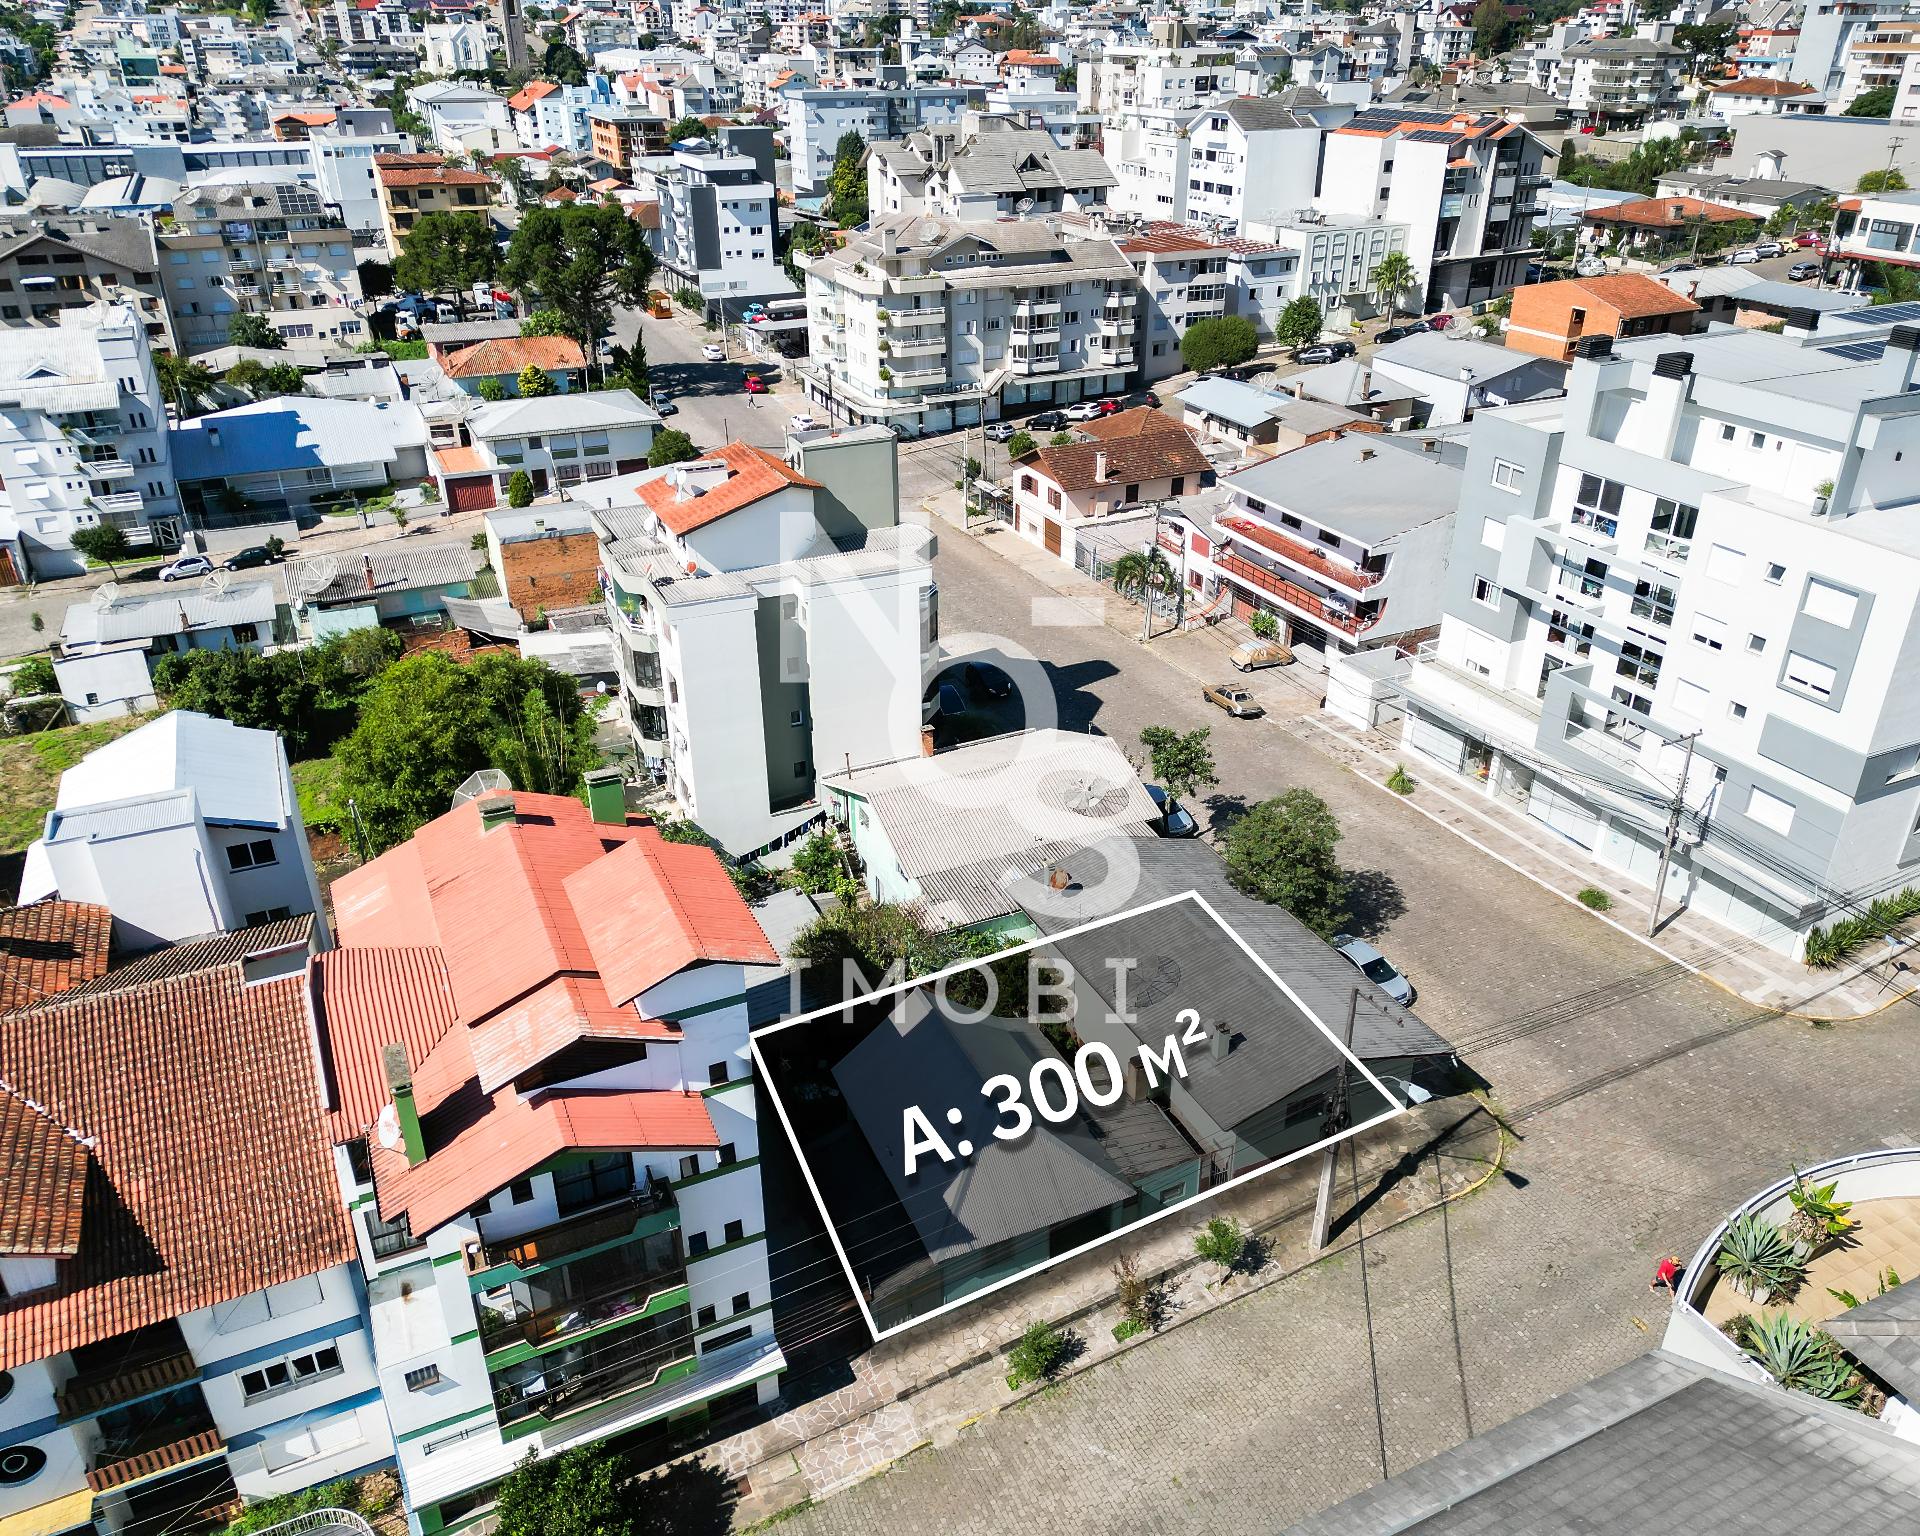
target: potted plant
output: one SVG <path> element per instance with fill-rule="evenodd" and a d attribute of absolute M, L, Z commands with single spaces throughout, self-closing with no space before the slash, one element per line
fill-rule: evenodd
<path fill-rule="evenodd" d="M 1830 479 L 1824 479 L 1815 485 L 1816 513 L 1824 513 L 1828 507 L 1834 488 L 1834 481 Z"/>
<path fill-rule="evenodd" d="M 1740 1296 L 1765 1304 L 1789 1298 L 1804 1276 L 1807 1262 L 1803 1253 L 1780 1227 L 1749 1212 L 1740 1216 L 1729 1226 L 1714 1260 L 1719 1273 Z"/>
<path fill-rule="evenodd" d="M 1837 1181 L 1820 1187 L 1807 1184 L 1795 1169 L 1794 1186 L 1788 1197 L 1795 1211 L 1787 1224 L 1787 1232 L 1809 1257 L 1845 1235 L 1858 1223 L 1849 1216 L 1852 1202 L 1836 1200 Z"/>

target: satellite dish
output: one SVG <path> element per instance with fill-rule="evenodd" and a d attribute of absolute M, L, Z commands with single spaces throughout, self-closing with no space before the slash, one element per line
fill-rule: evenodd
<path fill-rule="evenodd" d="M 209 573 L 207 581 L 209 588 L 217 594 L 225 594 L 231 584 L 232 576 L 230 572 L 222 569 L 217 569 Z"/>
<path fill-rule="evenodd" d="M 92 600 L 93 604 L 96 608 L 103 609 L 111 607 L 117 597 L 117 584 L 110 581 L 95 589 Z"/>
<path fill-rule="evenodd" d="M 1023 216 L 1030 212 L 1035 205 L 1033 198 L 1022 198 L 1015 205 L 1015 213 Z"/>
<path fill-rule="evenodd" d="M 938 239 L 943 232 L 942 225 L 936 221 L 929 220 L 922 223 L 918 231 L 919 238 L 923 241 L 932 242 Z"/>

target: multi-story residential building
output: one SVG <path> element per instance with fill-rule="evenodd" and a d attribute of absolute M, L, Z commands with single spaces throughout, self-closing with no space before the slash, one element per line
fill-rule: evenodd
<path fill-rule="evenodd" d="M 660 416 L 629 390 L 619 389 L 500 401 L 478 406 L 461 417 L 443 416 L 429 425 L 434 473 L 449 508 L 462 511 L 490 508 L 502 501 L 513 472 L 525 470 L 539 496 L 643 470 Z"/>
<path fill-rule="evenodd" d="M 1122 123 L 1136 110 L 1196 111 L 1234 93 L 1234 59 L 1231 51 L 1223 48 L 1174 46 L 1157 43 L 1109 46 L 1078 68 L 1077 87 L 1082 108 L 1103 114 L 1111 123 Z M 1155 22 L 1156 28 L 1180 25 Z"/>
<path fill-rule="evenodd" d="M 1631 126 L 1651 119 L 1677 115 L 1685 105 L 1686 53 L 1672 44 L 1645 39 L 1616 37 L 1582 43 L 1566 50 L 1565 60 L 1569 68 L 1567 103 L 1570 111 L 1587 124 L 1611 128 Z"/>
<path fill-rule="evenodd" d="M 596 514 L 622 689 L 637 750 L 671 790 L 679 807 L 737 857 L 778 845 L 804 831 L 821 813 L 817 775 L 849 761 L 874 761 L 918 749 L 923 695 L 937 658 L 937 620 L 928 533 L 899 521 L 895 440 L 881 429 L 800 435 L 792 441 L 793 465 L 741 442 L 616 486 L 614 503 Z"/>
<path fill-rule="evenodd" d="M 1352 433 L 1308 444 L 1224 479 L 1230 499 L 1210 530 L 1213 537 L 1211 594 L 1225 592 L 1234 615 L 1246 618 L 1264 610 L 1280 621 L 1287 642 L 1332 656 L 1428 638 L 1441 620 L 1445 571 L 1464 452 L 1458 440 L 1435 434 Z"/>
<path fill-rule="evenodd" d="M 1920 267 L 1920 191 L 1868 193 L 1847 200 L 1836 221 L 1832 255 L 1853 262 L 1871 262 Z"/>
<path fill-rule="evenodd" d="M 350 126 L 337 117 L 335 129 L 315 131 L 308 138 L 312 184 L 329 210 L 336 213 L 349 231 L 353 245 L 363 261 L 386 249 L 386 218 L 377 166 L 378 156 L 404 152 L 411 140 L 387 128 L 368 132 L 344 131 Z"/>
<path fill-rule="evenodd" d="M 1351 106 L 1330 106 L 1313 91 L 1292 89 L 1283 95 L 1225 100 L 1202 109 L 1135 110 L 1107 130 L 1106 153 L 1117 179 L 1111 200 L 1115 209 L 1148 219 L 1202 224 L 1219 233 L 1236 233 L 1252 222 L 1284 218 L 1313 206 L 1324 132 L 1352 117 Z"/>
<path fill-rule="evenodd" d="M 1865 93 L 1886 89 L 1895 92 L 1895 109 L 1889 115 L 1897 121 L 1912 121 L 1920 104 L 1915 94 L 1920 87 L 1920 40 L 1920 20 L 1908 15 L 1877 18 L 1873 26 L 1857 34 L 1848 49 L 1836 100 L 1845 107 Z"/>
<path fill-rule="evenodd" d="M 1194 322 L 1227 314 L 1229 301 L 1228 250 L 1224 245 L 1189 227 L 1161 222 L 1122 240 L 1117 248 L 1138 278 L 1137 303 L 1128 303 L 1128 290 L 1117 293 L 1128 338 L 1145 380 L 1150 381 L 1181 370 L 1180 337 Z"/>
<path fill-rule="evenodd" d="M 590 107 L 587 116 L 591 154 L 623 179 L 632 177 L 639 162 L 647 157 L 666 153 L 668 122 L 664 115 L 635 107 L 611 103 Z"/>
<path fill-rule="evenodd" d="M 374 168 L 379 181 L 382 220 L 389 252 L 397 257 L 406 235 L 422 213 L 442 211 L 485 213 L 494 183 L 485 174 L 452 166 L 436 155 L 376 155 Z"/>
<path fill-rule="evenodd" d="M 56 327 L 62 310 L 106 300 L 128 306 L 140 315 L 152 341 L 171 343 L 167 305 L 160 283 L 151 225 L 141 219 L 37 211 L 0 214 L 0 319 L 9 327 Z"/>
<path fill-rule="evenodd" d="M 1664 846 L 1673 845 L 1667 897 L 1791 953 L 1812 923 L 1908 881 L 1920 847 L 1920 735 L 1911 718 L 1920 561 L 1909 532 L 1920 484 L 1903 461 L 1920 446 L 1920 332 L 1859 309 L 1776 333 L 1726 330 L 1673 342 L 1586 340 L 1577 352 L 1566 398 L 1482 413 L 1475 419 L 1437 645 L 1423 651 L 1406 682 L 1406 746 L 1557 830 L 1616 875 L 1652 885 Z"/>
<path fill-rule="evenodd" d="M 1551 179 L 1542 174 L 1543 144 L 1533 134 L 1498 116 L 1420 111 L 1386 106 L 1367 109 L 1327 136 L 1319 202 L 1328 211 L 1407 224 L 1407 255 L 1417 274 L 1416 287 L 1401 300 L 1413 308 L 1461 306 L 1493 298 L 1518 285 L 1534 252 L 1533 224 L 1540 211 L 1537 194 Z"/>
<path fill-rule="evenodd" d="M 389 1463 L 393 1454 L 322 1105 L 305 968 L 311 922 L 297 919 L 164 952 L 77 985 L 65 963 L 39 967 L 40 996 L 0 1017 L 0 1136 L 9 1178 L 0 1365 L 10 1389 L 0 1408 L 6 1477 L 0 1485 L 0 1516 L 24 1531 L 138 1531 L 311 1487 Z M 36 937 L 62 909 L 58 903 L 36 909 Z"/>
<path fill-rule="evenodd" d="M 56 328 L 0 328 L 0 445 L 7 467 L 0 493 L 0 571 L 15 581 L 81 574 L 87 565 L 70 541 L 74 530 L 108 522 L 123 529 L 132 543 L 177 542 L 180 507 L 169 447 L 166 411 L 143 318 L 126 305 L 104 304 L 63 310 Z"/>
<path fill-rule="evenodd" d="M 732 307 L 733 315 L 750 298 L 791 297 L 794 290 L 778 257 L 777 190 L 753 158 L 701 141 L 679 145 L 671 156 L 642 161 L 637 168 L 652 184 L 659 206 L 659 223 L 648 233 L 670 287 L 692 287 L 708 302 Z"/>
<path fill-rule="evenodd" d="M 1279 221 L 1254 223 L 1250 233 L 1291 254 L 1294 266 L 1279 275 L 1288 297 L 1310 296 L 1319 304 L 1329 327 L 1338 328 L 1346 319 L 1367 317 L 1388 308 L 1390 296 L 1380 292 L 1371 275 L 1390 252 L 1409 253 L 1410 231 L 1408 224 L 1385 219 L 1310 211 Z M 1402 306 L 1411 305 L 1412 295 L 1398 295 Z M 1234 312 L 1247 312 L 1236 304 Z"/>
<path fill-rule="evenodd" d="M 774 1330 L 748 1020 L 749 990 L 778 978 L 779 958 L 711 850 L 667 843 L 649 822 L 628 818 L 618 773 L 597 772 L 589 799 L 501 791 L 459 805 L 334 886 L 341 945 L 314 962 L 314 986 L 341 1183 L 352 1206 L 381 1400 L 392 1427 L 405 1498 L 416 1528 L 445 1531 L 487 1511 L 499 1481 L 519 1462 L 618 1437 L 630 1449 L 671 1444 L 669 1422 L 695 1412 L 713 1418 L 772 1399 L 785 1364 Z"/>
<path fill-rule="evenodd" d="M 508 99 L 515 137 L 522 148 L 533 149 L 557 148 L 573 154 L 586 153 L 592 147 L 587 111 L 601 99 L 592 85 L 572 86 L 537 80 L 529 82 Z"/>
<path fill-rule="evenodd" d="M 807 260 L 811 359 L 801 374 L 809 395 L 839 418 L 893 425 L 909 436 L 989 419 L 1002 408 L 1046 401 L 1061 403 L 1121 391 L 1135 375 L 1139 280 L 1112 240 L 1070 237 L 1040 221 L 962 222 L 934 217 L 886 216 L 838 250 Z"/>
<path fill-rule="evenodd" d="M 1799 19 L 1799 33 L 1795 43 L 1791 77 L 1809 84 L 1815 91 L 1827 94 L 1837 93 L 1855 38 L 1877 27 L 1890 10 L 1887 0 L 1808 0 Z"/>
<path fill-rule="evenodd" d="M 958 86 L 915 86 L 903 89 L 860 88 L 842 89 L 819 88 L 791 92 L 786 101 L 787 148 L 792 161 L 795 193 L 809 197 L 824 193 L 841 137 L 850 132 L 869 143 L 901 139 L 914 131 L 959 122 L 967 106 L 967 90 Z"/>
<path fill-rule="evenodd" d="M 361 292 L 352 233 L 324 205 L 316 190 L 294 182 L 208 185 L 192 189 L 173 206 L 173 220 L 158 233 L 160 272 L 182 348 L 192 354 L 225 345 L 233 318 L 240 314 L 262 314 L 292 349 L 350 348 L 367 338 L 358 309 Z"/>
<path fill-rule="evenodd" d="M 1103 208 L 1115 178 L 1101 154 L 1093 150 L 1062 150 L 1045 129 L 1018 127 L 1003 120 L 984 119 L 976 136 L 964 142 L 951 130 L 934 130 L 912 135 L 902 142 L 874 144 L 868 160 L 869 208 L 873 215 L 932 213 L 960 220 L 984 220 L 1004 216 L 1037 216 L 1065 212 L 1094 212 Z"/>

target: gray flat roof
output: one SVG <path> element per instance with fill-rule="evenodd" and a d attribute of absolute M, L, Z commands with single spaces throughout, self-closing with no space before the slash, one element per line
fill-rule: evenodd
<path fill-rule="evenodd" d="M 1413 434 L 1411 443 L 1393 434 L 1363 433 L 1319 442 L 1285 453 L 1226 478 L 1222 485 L 1298 513 L 1367 545 L 1452 514 L 1458 504 L 1461 475 L 1445 454 L 1422 452 L 1420 442 L 1437 439 L 1434 433 Z"/>

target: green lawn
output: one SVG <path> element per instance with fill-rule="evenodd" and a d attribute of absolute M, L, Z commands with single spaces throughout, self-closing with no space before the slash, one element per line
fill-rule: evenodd
<path fill-rule="evenodd" d="M 59 775 L 94 749 L 142 723 L 139 718 L 128 716 L 23 736 L 0 738 L 0 852 L 21 852 L 41 834 L 47 814 L 55 804 Z"/>
<path fill-rule="evenodd" d="M 290 767 L 303 821 L 310 831 L 335 828 L 345 812 L 345 806 L 335 800 L 339 771 L 339 764 L 331 756 L 293 762 Z"/>

